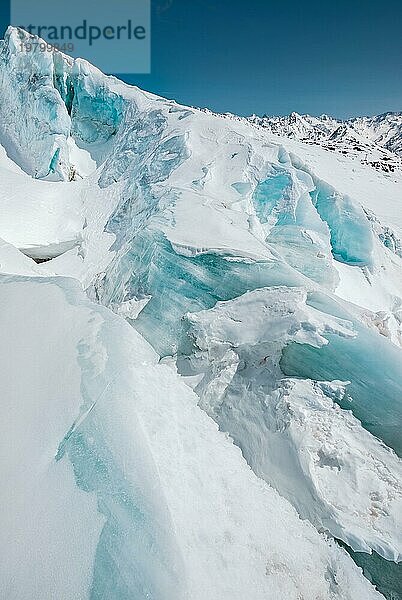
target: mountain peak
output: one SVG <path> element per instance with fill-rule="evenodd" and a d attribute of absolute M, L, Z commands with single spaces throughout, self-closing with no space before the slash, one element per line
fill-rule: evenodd
<path fill-rule="evenodd" d="M 402 168 L 402 113 L 394 112 L 389 112 L 370 117 L 358 117 L 342 120 L 324 114 L 318 117 L 306 114 L 302 115 L 294 111 L 287 116 L 276 117 L 270 116 L 259 117 L 253 116 L 248 119 L 254 123 L 267 129 L 273 134 L 320 145 L 329 150 L 339 151 L 343 154 L 350 154 L 355 155 L 363 162 L 367 162 L 378 168 L 387 172 Z"/>

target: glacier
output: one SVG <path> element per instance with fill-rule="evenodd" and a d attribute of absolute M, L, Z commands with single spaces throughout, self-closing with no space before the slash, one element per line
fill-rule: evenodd
<path fill-rule="evenodd" d="M 83 59 L 73 60 L 59 53 L 26 53 L 19 42 L 30 34 L 10 27 L 0 45 L 0 291 L 2 411 L 2 538 L 1 595 L 10 599 L 92 599 L 215 600 L 285 598 L 361 600 L 402 597 L 400 562 L 402 558 L 402 446 L 400 428 L 402 408 L 402 278 L 400 197 L 402 189 L 402 169 L 390 173 L 355 158 L 270 131 L 264 123 L 182 106 L 106 76 Z"/>

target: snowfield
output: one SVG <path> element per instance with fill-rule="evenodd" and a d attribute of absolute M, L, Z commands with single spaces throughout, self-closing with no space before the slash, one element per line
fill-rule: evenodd
<path fill-rule="evenodd" d="M 0 595 L 10 600 L 134 600 L 268 600 L 361 600 L 402 598 L 400 570 L 387 567 L 402 560 L 402 381 L 402 168 L 389 172 L 349 155 L 272 132 L 266 124 L 181 106 L 106 76 L 85 61 L 49 53 L 25 54 L 19 42 L 27 33 L 10 27 L 0 45 L 0 162 L 1 480 L 1 524 L 2 548 Z M 381 131 L 386 152 L 397 152 L 396 119 L 391 119 L 392 132 Z M 364 573 L 339 542 L 351 550 L 372 555 Z"/>

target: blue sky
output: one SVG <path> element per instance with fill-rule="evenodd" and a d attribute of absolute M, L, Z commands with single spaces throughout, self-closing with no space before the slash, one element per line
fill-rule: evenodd
<path fill-rule="evenodd" d="M 402 2 L 395 0 L 380 2 L 372 0 L 308 0 L 304 2 L 259 0 L 152 0 L 152 71 L 150 75 L 119 75 L 127 81 L 164 96 L 188 104 L 241 114 L 287 114 L 293 110 L 315 114 L 327 113 L 339 117 L 402 110 Z M 7 13 L 3 7 L 2 23 L 7 23 Z"/>

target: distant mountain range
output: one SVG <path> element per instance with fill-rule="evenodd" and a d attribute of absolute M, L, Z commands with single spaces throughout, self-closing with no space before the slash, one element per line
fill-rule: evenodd
<path fill-rule="evenodd" d="M 265 116 L 261 117 L 254 115 L 248 118 L 250 122 L 268 129 L 273 134 L 320 145 L 329 150 L 336 150 L 344 154 L 358 154 L 361 161 L 386 171 L 392 171 L 402 166 L 402 112 L 390 112 L 371 117 L 357 117 L 346 120 L 341 120 L 325 115 L 318 117 L 293 112 L 287 116 Z"/>

